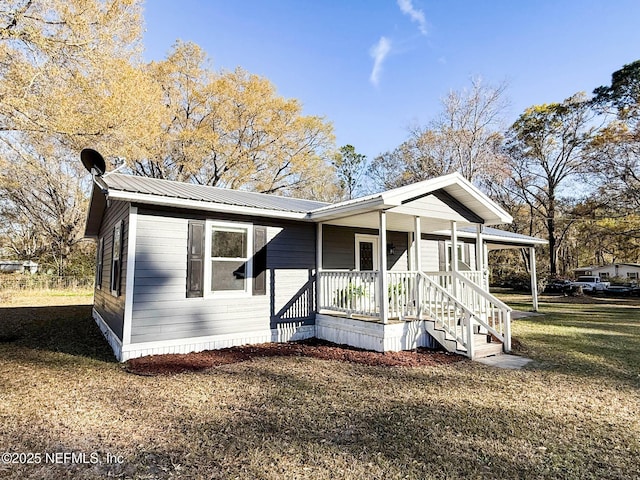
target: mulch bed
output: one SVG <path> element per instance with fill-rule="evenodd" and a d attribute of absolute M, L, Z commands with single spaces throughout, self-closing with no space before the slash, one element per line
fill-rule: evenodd
<path fill-rule="evenodd" d="M 141 375 L 169 375 L 187 372 L 203 371 L 217 366 L 241 362 L 263 357 L 285 357 L 292 356 L 345 361 L 372 366 L 399 366 L 404 367 L 431 366 L 454 363 L 464 360 L 462 356 L 445 352 L 419 348 L 415 351 L 377 353 L 335 344 L 317 339 L 309 339 L 304 341 L 284 343 L 269 343 L 184 354 L 153 355 L 129 360 L 125 367 L 128 372 Z"/>

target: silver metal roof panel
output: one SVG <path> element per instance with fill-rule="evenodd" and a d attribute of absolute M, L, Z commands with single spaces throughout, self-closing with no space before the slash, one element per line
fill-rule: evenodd
<path fill-rule="evenodd" d="M 214 187 L 136 176 L 113 173 L 102 177 L 110 189 L 127 192 L 154 195 L 171 198 L 209 202 L 228 205 L 289 212 L 306 213 L 312 210 L 326 206 L 327 203 L 309 200 Z"/>

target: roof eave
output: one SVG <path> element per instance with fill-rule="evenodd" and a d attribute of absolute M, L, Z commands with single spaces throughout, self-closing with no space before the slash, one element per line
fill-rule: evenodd
<path fill-rule="evenodd" d="M 390 208 L 397 205 L 387 205 L 384 201 L 381 194 L 370 198 L 363 201 L 353 203 L 337 204 L 324 207 L 309 212 L 309 218 L 314 221 L 319 222 L 327 221 L 349 216 Z"/>

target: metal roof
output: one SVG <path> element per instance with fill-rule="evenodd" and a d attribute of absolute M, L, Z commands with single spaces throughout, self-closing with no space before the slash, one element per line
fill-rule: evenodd
<path fill-rule="evenodd" d="M 494 237 L 497 239 L 503 239 L 506 241 L 515 241 L 519 243 L 523 243 L 548 244 L 546 240 L 513 232 L 490 227 L 483 227 L 483 235 L 486 237 Z M 461 227 L 458 231 L 475 235 L 477 231 L 472 227 Z"/>
<path fill-rule="evenodd" d="M 86 235 L 97 235 L 106 205 L 106 194 L 112 198 L 134 202 L 237 213 L 246 213 L 264 216 L 335 223 L 330 220 L 333 215 L 340 217 L 348 212 L 351 219 L 373 212 L 380 208 L 393 207 L 389 211 L 394 213 L 395 204 L 403 206 L 406 201 L 416 201 L 413 195 L 432 191 L 450 186 L 461 186 L 462 190 L 451 192 L 469 202 L 471 206 L 497 221 L 510 221 L 511 217 L 498 206 L 457 175 L 450 175 L 408 186 L 356 199 L 331 204 L 317 201 L 186 183 L 115 173 L 110 173 L 96 179 L 85 231 Z M 482 231 L 486 239 L 498 243 L 521 245 L 546 244 L 545 240 L 485 226 Z M 464 236 L 475 235 L 475 228 L 460 225 L 459 232 Z M 435 234 L 448 234 L 444 231 Z"/>
<path fill-rule="evenodd" d="M 132 193 L 154 195 L 171 198 L 208 202 L 219 204 L 272 210 L 277 211 L 303 213 L 328 205 L 327 203 L 310 200 L 222 188 L 129 175 L 113 173 L 102 177 L 110 192 L 114 190 Z"/>

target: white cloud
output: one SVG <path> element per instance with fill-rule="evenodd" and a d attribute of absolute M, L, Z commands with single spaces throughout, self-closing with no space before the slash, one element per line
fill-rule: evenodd
<path fill-rule="evenodd" d="M 374 59 L 374 63 L 370 78 L 371 83 L 376 86 L 379 84 L 379 79 L 382 69 L 383 63 L 389 53 L 391 49 L 391 41 L 385 37 L 383 35 L 378 42 L 378 43 L 373 46 L 370 51 L 370 56 Z"/>
<path fill-rule="evenodd" d="M 408 15 L 412 21 L 418 23 L 419 30 L 423 35 L 427 35 L 426 20 L 425 16 L 423 11 L 415 9 L 412 3 L 412 0 L 397 0 L 397 3 L 402 13 Z"/>

